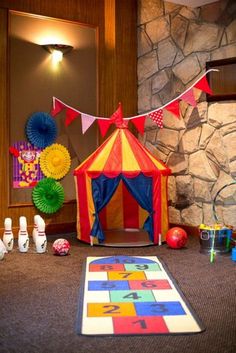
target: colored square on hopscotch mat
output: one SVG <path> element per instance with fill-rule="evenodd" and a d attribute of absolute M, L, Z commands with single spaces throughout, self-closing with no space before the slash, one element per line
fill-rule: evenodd
<path fill-rule="evenodd" d="M 111 302 L 135 302 L 139 301 L 150 302 L 154 302 L 155 300 L 155 298 L 152 292 L 153 291 L 146 291 L 140 290 L 136 291 L 132 291 L 128 290 L 130 291 L 110 291 L 110 296 Z"/>
<path fill-rule="evenodd" d="M 106 302 L 108 303 L 88 303 L 87 310 L 87 316 L 90 317 L 103 317 L 129 316 L 135 316 L 136 314 L 135 308 L 133 303 L 112 303 Z"/>
<path fill-rule="evenodd" d="M 167 326 L 163 318 L 161 317 L 144 316 L 142 317 L 114 317 L 113 320 L 114 333 L 117 334 L 153 334 L 168 333 L 169 331 Z"/>
<path fill-rule="evenodd" d="M 129 289 L 129 285 L 128 281 L 104 281 L 97 280 L 93 281 L 89 281 L 88 284 L 88 290 L 91 291 L 106 291 L 123 290 L 127 290 Z"/>
<path fill-rule="evenodd" d="M 120 272 L 121 271 L 117 272 L 115 271 L 113 272 L 108 272 L 108 279 L 111 280 L 146 280 L 146 276 L 144 272 L 143 271 L 137 272 L 124 271 Z"/>
<path fill-rule="evenodd" d="M 117 271 L 124 271 L 125 269 L 124 265 L 122 264 L 90 264 L 89 269 L 90 272 L 100 272 Z"/>
<path fill-rule="evenodd" d="M 183 308 L 180 302 L 171 302 L 165 301 L 167 302 L 146 302 L 140 303 L 138 302 L 134 303 L 136 311 L 136 315 L 139 316 L 165 316 L 174 315 L 172 316 L 181 315 L 186 315 L 186 313 Z"/>
<path fill-rule="evenodd" d="M 168 280 L 154 280 L 138 281 L 132 280 L 134 281 L 129 281 L 129 286 L 131 290 L 151 290 L 168 289 L 172 289 L 170 284 Z"/>
<path fill-rule="evenodd" d="M 124 266 L 126 271 L 161 271 L 161 269 L 159 265 L 157 264 L 125 264 Z"/>

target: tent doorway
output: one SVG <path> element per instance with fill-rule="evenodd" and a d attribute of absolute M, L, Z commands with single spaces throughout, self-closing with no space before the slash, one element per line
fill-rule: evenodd
<path fill-rule="evenodd" d="M 147 231 L 142 228 L 149 215 L 147 211 L 142 208 L 134 197 L 130 192 L 124 182 L 120 180 L 116 190 L 107 204 L 99 213 L 99 218 L 104 235 L 104 240 L 100 245 L 119 247 L 132 247 L 153 245 L 153 244 Z"/>

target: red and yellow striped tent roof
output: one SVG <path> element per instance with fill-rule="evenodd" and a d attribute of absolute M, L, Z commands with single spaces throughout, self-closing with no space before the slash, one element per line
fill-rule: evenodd
<path fill-rule="evenodd" d="M 120 129 L 116 129 L 112 135 L 91 155 L 81 164 L 74 170 L 74 175 L 85 172 L 92 177 L 96 177 L 102 174 L 108 177 L 114 177 L 122 173 L 127 176 L 134 177 L 141 173 L 147 176 L 150 176 L 155 174 L 168 175 L 171 173 L 169 168 L 150 153 L 127 128 L 122 128 Z"/>

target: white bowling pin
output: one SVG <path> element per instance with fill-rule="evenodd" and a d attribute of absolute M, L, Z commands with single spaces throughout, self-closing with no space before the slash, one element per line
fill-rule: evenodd
<path fill-rule="evenodd" d="M 3 242 L 7 250 L 7 251 L 11 251 L 13 248 L 14 243 L 14 239 L 12 229 L 12 219 L 10 218 L 5 218 L 4 225 L 4 227 Z"/>
<path fill-rule="evenodd" d="M 27 224 L 26 217 L 22 216 L 19 219 L 19 226 L 20 226 L 18 234 L 18 243 L 19 251 L 22 252 L 27 252 L 29 247 L 29 238 L 27 230 Z"/>
<path fill-rule="evenodd" d="M 36 239 L 35 246 L 36 244 L 36 252 L 39 253 L 45 253 L 47 248 L 47 240 L 45 232 L 45 224 L 44 220 L 40 217 L 38 220 L 38 233 Z"/>
<path fill-rule="evenodd" d="M 3 250 L 1 248 L 0 250 L 0 261 L 4 259 L 5 254 Z"/>
<path fill-rule="evenodd" d="M 0 253 L 5 253 L 3 254 L 8 253 L 8 251 L 5 245 L 1 239 L 0 240 Z"/>
<path fill-rule="evenodd" d="M 41 219 L 40 215 L 35 215 L 34 218 L 34 227 L 32 233 L 32 237 L 35 244 L 36 242 L 36 238 L 38 234 L 38 224 L 40 217 Z"/>

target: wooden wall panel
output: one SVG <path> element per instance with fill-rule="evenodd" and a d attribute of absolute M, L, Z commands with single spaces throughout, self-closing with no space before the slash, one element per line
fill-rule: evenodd
<path fill-rule="evenodd" d="M 137 30 L 136 26 L 137 22 L 136 15 L 137 10 L 136 7 L 136 1 L 120 0 L 116 2 L 116 26 L 115 24 L 116 36 L 115 54 L 116 60 L 115 68 L 116 74 L 116 100 L 122 102 L 125 117 L 132 116 L 135 110 L 137 114 L 137 99 L 130 99 L 131 96 L 136 98 L 137 90 L 137 61 L 133 59 L 137 54 Z"/>
<path fill-rule="evenodd" d="M 136 64 L 136 0 L 57 0 L 0 0 L 0 171 L 0 228 L 3 232 L 4 217 L 12 217 L 15 235 L 17 234 L 19 216 L 23 215 L 27 217 L 30 233 L 33 226 L 33 216 L 37 212 L 33 205 L 18 205 L 13 207 L 9 207 L 9 157 L 8 153 L 9 143 L 8 110 L 7 106 L 8 92 L 8 77 L 7 72 L 8 66 L 7 55 L 8 49 L 7 40 L 8 36 L 7 29 L 8 10 L 14 10 L 67 20 L 94 26 L 98 28 L 98 115 L 107 116 L 111 115 L 120 101 L 123 105 L 125 116 L 137 114 L 136 107 L 137 103 Z M 47 229 L 47 233 L 57 233 L 75 230 L 76 212 L 76 202 L 65 203 L 61 210 L 55 215 L 46 217 Z"/>
<path fill-rule="evenodd" d="M 0 221 L 1 221 L 3 216 L 7 213 L 3 212 L 7 210 L 9 194 L 9 168 L 8 147 L 9 129 L 7 115 L 7 101 L 8 97 L 7 80 L 7 22 L 7 10 L 3 9 L 0 9 L 0 216 L 1 214 Z"/>

